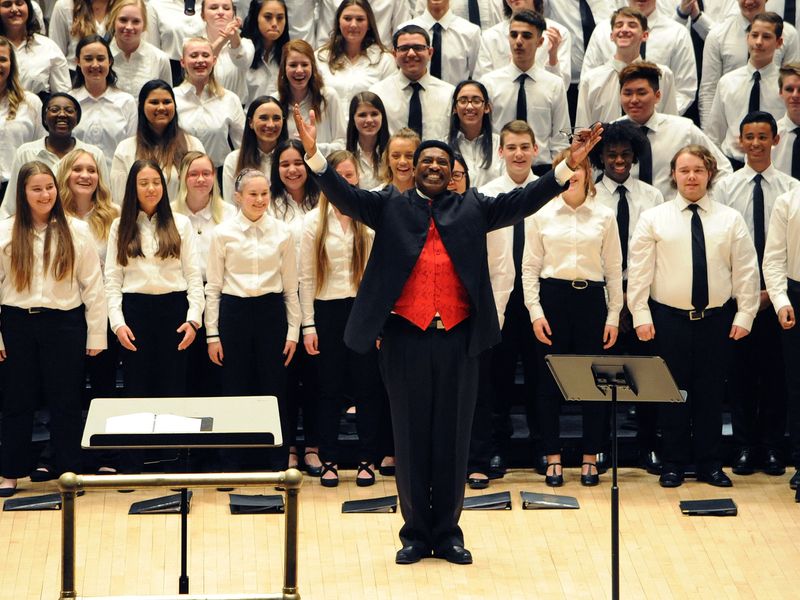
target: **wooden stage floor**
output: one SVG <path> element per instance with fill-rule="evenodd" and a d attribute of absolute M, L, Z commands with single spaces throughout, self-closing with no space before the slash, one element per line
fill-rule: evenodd
<path fill-rule="evenodd" d="M 610 472 L 602 477 L 599 488 L 581 488 L 578 469 L 565 469 L 566 485 L 557 492 L 578 497 L 580 511 L 522 511 L 518 491 L 549 492 L 540 476 L 528 471 L 513 471 L 486 492 L 511 490 L 514 507 L 512 511 L 464 512 L 461 523 L 475 560 L 472 566 L 455 566 L 433 558 L 405 567 L 394 565 L 400 514 L 341 515 L 342 501 L 394 494 L 394 479 L 381 479 L 372 488 L 356 488 L 353 471 L 342 471 L 342 484 L 336 489 L 322 488 L 316 480 L 306 480 L 300 495 L 299 591 L 305 600 L 413 600 L 489 598 L 552 599 L 610 598 Z M 655 478 L 638 469 L 620 470 L 621 515 L 621 598 L 784 599 L 800 597 L 797 580 L 800 569 L 800 507 L 788 485 L 789 477 L 733 476 L 735 488 L 719 489 L 690 480 L 677 490 L 661 490 Z M 124 494 L 113 492 L 92 492 L 77 500 L 78 534 L 77 589 L 80 596 L 176 594 L 179 565 L 179 516 L 127 516 L 130 503 L 160 494 L 160 489 Z M 196 489 L 189 519 L 190 548 L 189 563 L 190 591 L 211 594 L 279 592 L 282 572 L 283 517 L 278 515 L 230 516 L 227 493 Z M 0 598 L 11 600 L 57 599 L 59 589 L 60 551 L 60 512 L 0 512 Z M 678 500 L 732 497 L 739 506 L 739 516 L 730 518 L 686 517 L 678 509 Z M 54 483 L 32 484 L 23 479 L 19 496 L 55 491 Z M 241 493 L 275 493 L 271 490 L 248 488 Z"/>

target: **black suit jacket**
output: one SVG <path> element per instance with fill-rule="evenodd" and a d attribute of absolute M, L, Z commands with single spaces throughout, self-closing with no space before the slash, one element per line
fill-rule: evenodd
<path fill-rule="evenodd" d="M 490 231 L 515 224 L 536 211 L 563 190 L 551 172 L 524 187 L 494 198 L 482 195 L 472 187 L 463 196 L 447 191 L 430 202 L 422 197 L 413 189 L 401 194 L 393 186 L 378 192 L 361 190 L 349 184 L 329 166 L 322 174 L 317 175 L 317 181 L 329 200 L 343 213 L 367 225 L 375 231 L 374 243 L 356 299 L 345 330 L 345 343 L 355 351 L 363 353 L 373 348 L 383 326 L 417 261 L 427 237 L 429 221 L 432 216 L 457 273 L 468 293 L 470 305 L 470 331 L 469 354 L 474 357 L 500 341 L 500 331 L 489 276 L 485 235 Z"/>

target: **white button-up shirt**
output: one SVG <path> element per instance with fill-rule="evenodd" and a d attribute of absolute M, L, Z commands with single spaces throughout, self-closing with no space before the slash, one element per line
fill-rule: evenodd
<path fill-rule="evenodd" d="M 23 144 L 43 137 L 47 134 L 42 124 L 41 114 L 42 104 L 38 96 L 26 91 L 24 95 L 24 101 L 17 106 L 15 118 L 8 120 L 9 110 L 9 103 L 7 93 L 0 101 L 0 141 L 0 182 L 8 181 L 10 177 L 12 164 L 16 149 Z"/>
<path fill-rule="evenodd" d="M 298 294 L 297 262 L 295 244 L 288 226 L 265 213 L 258 221 L 252 222 L 242 212 L 221 224 L 213 232 L 208 259 L 206 293 L 206 329 L 209 336 L 219 335 L 219 304 L 221 293 L 243 298 L 260 296 L 271 293 L 283 293 L 288 325 L 287 340 L 298 342 L 301 316 Z"/>
<path fill-rule="evenodd" d="M 504 0 L 477 0 L 480 18 L 480 29 L 487 29 L 495 25 L 502 20 Z M 451 0 L 450 5 L 450 11 L 457 16 L 469 21 L 469 0 Z M 417 0 L 414 9 L 414 15 L 421 15 L 426 9 L 427 4 L 426 0 Z M 397 2 L 397 4 L 402 4 L 402 2 Z"/>
<path fill-rule="evenodd" d="M 794 143 L 798 135 L 794 131 L 795 129 L 800 128 L 800 124 L 795 124 L 788 115 L 785 115 L 777 121 L 778 128 L 779 142 L 772 150 L 772 160 L 775 167 L 782 172 L 791 175 L 792 160 Z"/>
<path fill-rule="evenodd" d="M 148 0 L 148 40 L 166 53 L 171 60 L 181 60 L 184 40 L 193 37 L 205 37 L 205 24 L 198 9 L 192 17 L 184 14 L 184 3 L 179 0 Z"/>
<path fill-rule="evenodd" d="M 113 157 L 116 148 L 121 141 L 136 134 L 138 117 L 136 100 L 131 95 L 116 88 L 109 86 L 104 93 L 97 97 L 93 97 L 84 86 L 73 91 L 73 95 L 80 103 L 82 112 L 80 122 L 73 131 L 75 137 L 98 147 L 103 153 L 107 168 L 110 170 Z"/>
<path fill-rule="evenodd" d="M 48 36 L 56 43 L 67 59 L 70 69 L 76 70 L 76 48 L 80 38 L 72 36 L 70 32 L 72 27 L 75 9 L 73 0 L 56 0 L 51 15 L 48 28 Z M 102 22 L 94 21 L 95 34 L 105 37 L 106 31 L 106 22 Z"/>
<path fill-rule="evenodd" d="M 800 201 L 796 190 L 782 195 L 775 200 L 769 224 L 763 261 L 763 274 L 769 296 L 776 313 L 782 308 L 791 304 L 787 294 L 787 277 L 795 281 L 800 281 Z"/>
<path fill-rule="evenodd" d="M 105 269 L 105 285 L 110 325 L 114 332 L 126 322 L 122 309 L 122 296 L 126 293 L 150 294 L 155 295 L 186 291 L 189 305 L 186 320 L 201 324 L 205 302 L 194 233 L 191 223 L 185 215 L 173 214 L 174 224 L 180 236 L 180 257 L 163 259 L 156 256 L 158 245 L 156 234 L 157 215 L 150 218 L 140 210 L 136 223 L 139 230 L 143 257 L 129 257 L 126 267 L 121 266 L 116 258 L 120 219 L 116 219 L 111 225 Z"/>
<path fill-rule="evenodd" d="M 228 154 L 224 162 L 222 180 L 222 191 L 224 200 L 228 203 L 234 205 L 235 180 L 237 173 L 236 168 L 239 158 L 241 150 L 237 149 Z M 269 179 L 271 175 L 271 169 L 273 153 L 264 153 L 259 150 L 260 163 L 258 167 L 266 176 Z"/>
<path fill-rule="evenodd" d="M 672 200 L 644 212 L 639 219 L 629 251 L 628 301 L 635 327 L 653 322 L 647 298 L 674 308 L 692 311 L 692 239 L 691 224 L 692 212 L 688 210 L 689 202 L 677 194 Z M 750 331 L 759 306 L 759 274 L 755 249 L 743 217 L 736 210 L 713 201 L 706 196 L 697 201 L 704 234 L 708 277 L 709 308 L 722 307 L 731 297 L 737 301 L 737 312 L 734 318 L 734 324 Z"/>
<path fill-rule="evenodd" d="M 34 34 L 33 39 L 24 41 L 19 47 L 15 47 L 15 51 L 19 72 L 20 83 L 24 89 L 35 94 L 42 92 L 69 92 L 71 88 L 71 81 L 67 61 L 63 53 L 53 40 L 39 34 Z"/>
<path fill-rule="evenodd" d="M 258 97 L 264 95 L 278 97 L 277 82 L 279 71 L 279 63 L 273 60 L 270 51 L 268 60 L 264 60 L 263 56 L 259 59 L 257 68 L 248 68 L 245 75 L 246 79 L 247 95 L 244 102 L 247 106 Z"/>
<path fill-rule="evenodd" d="M 253 60 L 255 50 L 252 41 L 246 38 L 241 38 L 240 46 L 234 50 L 227 42 L 221 49 L 214 67 L 215 80 L 224 88 L 234 93 L 243 104 L 247 99 L 247 72 Z"/>
<path fill-rule="evenodd" d="M 326 87 L 322 91 L 322 95 L 325 100 L 325 108 L 321 116 L 317 114 L 316 130 L 318 147 L 326 155 L 336 150 L 345 149 L 346 125 L 344 119 L 339 97 L 336 92 Z M 305 97 L 299 104 L 300 111 L 304 120 L 309 120 L 309 113 L 312 108 L 310 94 Z M 288 132 L 290 137 L 298 137 L 297 129 L 293 118 L 289 118 L 286 123 Z"/>
<path fill-rule="evenodd" d="M 40 307 L 67 311 L 84 305 L 87 328 L 86 349 L 105 349 L 107 345 L 106 328 L 107 308 L 99 259 L 87 226 L 78 220 L 68 219 L 75 255 L 73 274 L 57 281 L 53 275 L 55 239 L 51 240 L 50 265 L 45 273 L 43 259 L 46 229 L 35 228 L 33 238 L 33 259 L 31 283 L 29 288 L 18 290 L 14 284 L 11 263 L 11 243 L 14 219 L 5 219 L 0 224 L 0 304 L 24 309 Z M 6 349 L 0 334 L 0 350 Z"/>
<path fill-rule="evenodd" d="M 412 17 L 409 2 L 405 0 L 370 0 L 370 5 L 374 14 L 380 39 L 384 46 L 390 48 L 392 44 L 392 35 L 400 26 Z M 328 40 L 334 27 L 338 27 L 338 23 L 334 23 L 336 12 L 342 0 L 317 0 L 319 12 L 316 24 L 316 47 L 322 47 Z M 300 3 L 307 4 L 307 0 L 296 0 Z"/>
<path fill-rule="evenodd" d="M 463 157 L 468 167 L 471 187 L 479 187 L 501 176 L 505 171 L 505 163 L 499 155 L 499 135 L 492 132 L 491 155 L 491 164 L 487 168 L 483 167 L 484 158 L 482 150 L 483 133 L 471 141 L 466 139 L 460 130 L 457 134 L 457 149 Z"/>
<path fill-rule="evenodd" d="M 126 57 L 125 53 L 117 46 L 115 39 L 111 39 L 110 45 L 114 61 L 113 68 L 118 78 L 117 87 L 121 90 L 130 94 L 137 99 L 142 86 L 147 82 L 154 79 L 161 79 L 172 85 L 172 76 L 169 58 L 163 51 L 142 39 L 137 49 L 131 53 L 130 57 Z"/>
<path fill-rule="evenodd" d="M 578 83 L 581 79 L 581 69 L 584 59 L 585 50 L 588 40 L 583 40 L 583 30 L 578 0 L 551 0 L 544 3 L 544 12 L 546 17 L 551 18 L 563 24 L 572 34 L 570 71 L 572 83 Z M 610 20 L 614 7 L 606 0 L 586 0 L 591 12 L 596 26 L 601 23 Z"/>
<path fill-rule="evenodd" d="M 176 202 L 172 202 L 171 206 L 174 213 L 185 215 L 189 220 L 196 235 L 196 247 L 198 263 L 203 281 L 206 280 L 207 261 L 209 252 L 212 234 L 218 224 L 214 218 L 213 213 L 209 204 L 196 213 L 191 212 L 184 202 L 182 207 Z M 237 208 L 230 204 L 222 203 L 222 216 L 220 223 L 235 216 L 237 212 Z"/>

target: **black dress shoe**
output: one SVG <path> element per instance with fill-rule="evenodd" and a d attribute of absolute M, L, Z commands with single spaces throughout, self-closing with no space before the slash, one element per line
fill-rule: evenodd
<path fill-rule="evenodd" d="M 701 482 L 704 482 L 716 487 L 732 487 L 733 485 L 729 477 L 720 469 L 716 469 L 716 470 L 704 473 L 698 471 L 697 480 Z"/>
<path fill-rule="evenodd" d="M 506 470 L 506 465 L 505 461 L 502 456 L 498 455 L 493 455 L 490 459 L 489 466 L 489 470 L 488 475 L 490 479 L 498 479 L 504 477 Z"/>
<path fill-rule="evenodd" d="M 467 481 L 469 488 L 479 490 L 488 488 L 489 484 L 489 478 L 483 475 L 479 477 L 468 477 Z"/>
<path fill-rule="evenodd" d="M 790 480 L 790 488 L 795 490 L 798 488 L 798 484 L 800 484 L 800 469 L 798 469 L 795 473 Z"/>
<path fill-rule="evenodd" d="M 33 482 L 45 482 L 53 480 L 58 478 L 58 475 L 53 472 L 49 467 L 45 466 L 40 466 L 30 473 L 30 480 Z"/>
<path fill-rule="evenodd" d="M 319 459 L 319 454 L 314 451 L 305 451 L 303 459 L 303 464 L 297 466 L 301 469 L 304 469 L 308 474 L 313 477 L 317 477 L 321 475 L 323 471 L 323 466 L 313 466 L 308 464 L 305 457 L 312 456 L 317 456 Z"/>
<path fill-rule="evenodd" d="M 438 551 L 434 553 L 434 558 L 442 558 L 451 563 L 461 565 L 472 564 L 473 560 L 470 551 L 466 549 L 462 546 L 454 545 Z"/>
<path fill-rule="evenodd" d="M 752 475 L 755 471 L 755 467 L 752 452 L 749 448 L 744 448 L 739 453 L 732 467 L 732 472 L 737 475 Z"/>
<path fill-rule="evenodd" d="M 410 545 L 404 547 L 397 551 L 395 560 L 396 564 L 412 564 L 418 562 L 422 559 L 430 556 L 430 552 L 424 550 L 416 546 Z"/>
<path fill-rule="evenodd" d="M 655 475 L 660 475 L 662 471 L 662 462 L 657 452 L 650 450 L 641 455 L 641 466 L 649 473 Z"/>
<path fill-rule="evenodd" d="M 661 473 L 659 479 L 659 483 L 661 487 L 668 488 L 675 488 L 681 486 L 683 482 L 683 475 L 675 471 L 665 471 Z"/>
<path fill-rule="evenodd" d="M 561 487 L 564 483 L 563 476 L 563 472 L 560 474 L 556 474 L 556 466 L 561 467 L 561 462 L 557 463 L 548 463 L 545 472 L 545 482 L 547 486 L 554 487 Z M 551 467 L 553 467 L 553 475 L 548 475 L 547 473 Z"/>
<path fill-rule="evenodd" d="M 15 487 L 7 487 L 3 488 L 0 488 L 0 498 L 8 498 L 13 496 L 16 492 L 17 488 Z"/>
<path fill-rule="evenodd" d="M 611 459 L 610 454 L 603 452 L 597 453 L 596 465 L 598 474 L 602 474 L 607 472 L 611 465 Z"/>
<path fill-rule="evenodd" d="M 599 474 L 597 465 L 595 463 L 583 462 L 581 466 L 587 465 L 589 466 L 587 474 L 581 474 L 580 481 L 581 485 L 586 486 L 595 486 L 599 484 Z M 591 473 L 594 467 L 595 473 Z"/>
<path fill-rule="evenodd" d="M 775 450 L 767 450 L 766 452 L 763 471 L 768 475 L 773 476 L 780 476 L 785 474 L 785 465 Z"/>
<path fill-rule="evenodd" d="M 396 467 L 393 465 L 380 465 L 378 471 L 383 476 L 394 476 L 396 472 Z"/>

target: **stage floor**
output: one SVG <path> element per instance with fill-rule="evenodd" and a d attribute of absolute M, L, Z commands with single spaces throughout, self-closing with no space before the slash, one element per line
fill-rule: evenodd
<path fill-rule="evenodd" d="M 484 492 L 466 491 L 468 495 L 508 490 L 512 493 L 513 511 L 466 511 L 460 520 L 475 561 L 472 566 L 457 566 L 432 558 L 407 567 L 394 565 L 400 514 L 342 515 L 342 501 L 395 494 L 393 478 L 380 478 L 373 488 L 356 488 L 353 471 L 342 471 L 342 483 L 337 489 L 322 488 L 317 480 L 307 479 L 300 495 L 299 591 L 304 600 L 411 600 L 492 598 L 551 599 L 610 598 L 610 471 L 596 488 L 581 488 L 578 469 L 565 469 L 566 485 L 556 493 L 578 497 L 580 510 L 522 511 L 519 490 L 550 493 L 542 478 L 528 470 L 512 471 Z M 622 469 L 619 476 L 621 503 L 621 598 L 780 599 L 798 597 L 797 575 L 800 562 L 800 507 L 788 485 L 791 472 L 782 477 L 732 476 L 735 488 L 723 490 L 689 480 L 680 489 L 663 490 L 655 477 L 637 469 Z M 130 503 L 162 494 L 160 489 L 130 493 L 90 492 L 77 500 L 77 590 L 80 596 L 176 594 L 179 569 L 179 517 L 175 515 L 128 516 Z M 229 515 L 227 494 L 209 490 L 195 490 L 189 520 L 189 573 L 191 593 L 215 594 L 279 592 L 282 573 L 283 516 L 277 515 Z M 60 552 L 60 512 L 0 512 L 0 599 L 7 600 L 57 599 L 59 590 Z M 732 497 L 740 509 L 737 517 L 686 517 L 679 512 L 678 500 Z M 56 491 L 54 483 L 34 484 L 22 479 L 17 497 Z M 248 488 L 239 493 L 275 493 L 272 489 Z"/>

